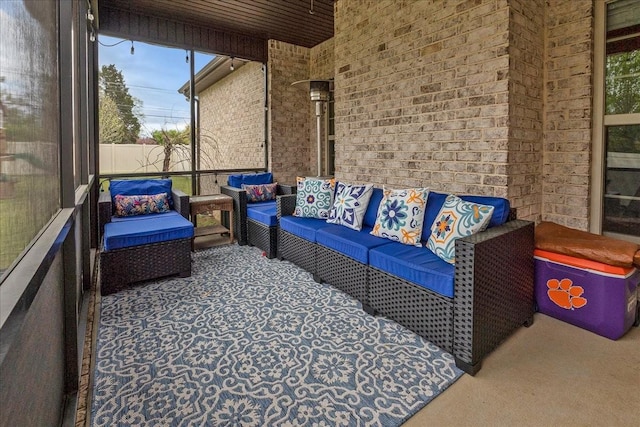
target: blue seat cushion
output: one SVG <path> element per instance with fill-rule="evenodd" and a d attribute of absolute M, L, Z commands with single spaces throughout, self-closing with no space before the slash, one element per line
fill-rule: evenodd
<path fill-rule="evenodd" d="M 316 234 L 317 230 L 329 226 L 325 221 L 321 219 L 290 216 L 285 216 L 280 218 L 280 228 L 296 236 L 311 242 L 316 243 Z"/>
<path fill-rule="evenodd" d="M 238 188 L 242 188 L 242 184 L 254 185 L 261 184 L 268 184 L 272 183 L 273 177 L 272 172 L 260 172 L 262 173 L 246 174 L 237 174 L 229 175 L 227 181 L 228 185 L 234 187 Z"/>
<path fill-rule="evenodd" d="M 277 216 L 276 212 L 277 210 L 275 201 L 267 201 L 265 202 L 252 203 L 247 205 L 247 217 L 255 221 L 265 225 L 269 227 L 273 227 L 277 225 Z"/>
<path fill-rule="evenodd" d="M 379 270 L 383 271 L 430 290 L 446 297 L 453 298 L 454 290 L 455 267 L 441 259 L 427 248 L 407 245 L 396 242 L 392 242 L 373 248 L 369 252 L 369 265 Z"/>
<path fill-rule="evenodd" d="M 117 195 L 124 195 L 128 196 L 137 195 L 153 195 L 163 193 L 168 193 L 169 204 L 170 208 L 173 208 L 172 190 L 172 183 L 171 179 L 142 179 L 140 180 L 111 180 L 109 186 L 109 191 L 112 199 L 112 203 L 115 207 L 115 201 L 114 197 Z"/>
<path fill-rule="evenodd" d="M 175 211 L 164 213 L 143 215 L 131 217 L 112 218 L 112 222 L 105 224 L 104 231 L 104 243 L 103 250 L 106 251 L 173 240 L 193 237 L 194 233 L 194 228 L 191 222 Z"/>
<path fill-rule="evenodd" d="M 487 228 L 504 224 L 507 220 L 510 212 L 510 204 L 507 199 L 498 197 L 467 195 L 461 195 L 460 198 L 466 201 L 486 205 L 493 206 L 494 210 Z M 447 194 L 435 192 L 431 191 L 428 196 L 423 228 L 421 237 L 422 241 L 428 241 L 431 231 L 431 227 L 446 199 Z"/>
<path fill-rule="evenodd" d="M 367 264 L 369 260 L 368 254 L 370 249 L 389 243 L 388 240 L 378 237 L 369 234 L 372 229 L 371 227 L 364 227 L 360 232 L 340 225 L 328 225 L 327 227 L 319 229 L 316 233 L 316 241 L 317 243 L 362 263 Z"/>

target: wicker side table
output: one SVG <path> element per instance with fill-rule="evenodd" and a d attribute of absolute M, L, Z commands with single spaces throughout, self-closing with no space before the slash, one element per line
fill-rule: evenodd
<path fill-rule="evenodd" d="M 233 198 L 229 196 L 221 194 L 213 194 L 209 195 L 193 196 L 189 198 L 191 220 L 195 227 L 194 234 L 194 238 L 214 234 L 220 234 L 229 233 L 230 237 L 230 243 L 234 242 L 234 236 L 233 227 L 227 228 L 222 225 L 218 225 L 201 227 L 197 227 L 197 214 L 211 215 L 215 211 L 225 211 L 229 213 L 229 223 L 233 225 Z"/>

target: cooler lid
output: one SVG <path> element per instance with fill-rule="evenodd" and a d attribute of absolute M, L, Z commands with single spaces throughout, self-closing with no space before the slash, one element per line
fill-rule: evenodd
<path fill-rule="evenodd" d="M 601 272 L 614 275 L 623 276 L 627 276 L 634 272 L 635 268 L 633 267 L 623 267 L 606 264 L 595 261 L 589 260 L 537 249 L 534 249 L 534 257 L 540 259 L 545 259 L 550 261 L 583 269 Z"/>

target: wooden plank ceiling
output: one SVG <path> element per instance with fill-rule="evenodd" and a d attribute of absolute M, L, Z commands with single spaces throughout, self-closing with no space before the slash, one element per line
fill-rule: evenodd
<path fill-rule="evenodd" d="M 333 15 L 334 0 L 98 0 L 99 7 L 131 13 L 138 15 L 164 19 L 186 24 L 203 27 L 213 30 L 245 35 L 265 40 L 274 39 L 305 47 L 312 47 L 332 37 L 334 32 Z"/>

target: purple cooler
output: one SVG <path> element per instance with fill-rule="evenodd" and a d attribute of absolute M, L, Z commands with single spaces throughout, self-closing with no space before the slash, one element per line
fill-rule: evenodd
<path fill-rule="evenodd" d="M 623 336 L 636 321 L 638 298 L 638 287 L 640 283 L 640 270 L 633 268 L 624 268 L 536 249 L 534 253 L 535 265 L 535 298 L 540 312 L 614 340 Z"/>

